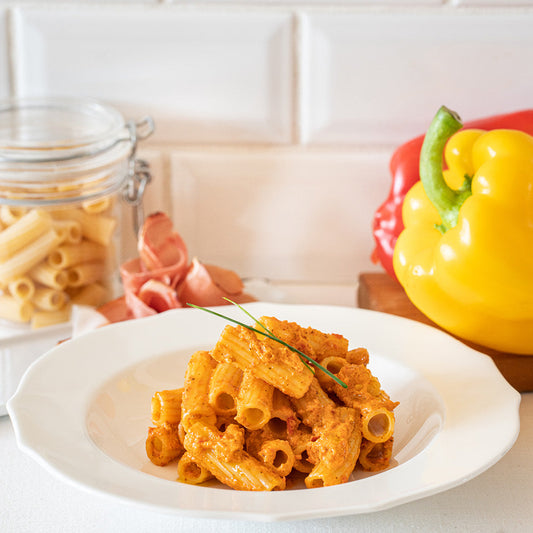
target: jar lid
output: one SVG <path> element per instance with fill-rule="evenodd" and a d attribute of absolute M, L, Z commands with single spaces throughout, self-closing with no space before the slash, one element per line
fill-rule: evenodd
<path fill-rule="evenodd" d="M 113 108 L 95 100 L 68 98 L 70 99 L 49 98 L 31 99 L 27 98 L 0 103 L 0 160 L 31 161 L 57 161 L 90 156 L 109 149 L 118 142 L 129 140 L 122 115 Z"/>
<path fill-rule="evenodd" d="M 0 103 L 0 204 L 17 205 L 47 205 L 91 199 L 118 191 L 135 173 L 135 154 L 138 141 L 147 138 L 154 130 L 153 120 L 149 116 L 139 122 L 125 121 L 121 114 L 113 108 L 93 99 L 59 98 L 48 98 L 32 99 L 27 98 Z"/>

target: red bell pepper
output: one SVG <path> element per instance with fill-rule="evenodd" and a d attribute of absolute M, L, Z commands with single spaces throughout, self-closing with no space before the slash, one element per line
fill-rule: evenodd
<path fill-rule="evenodd" d="M 397 279 L 393 269 L 392 259 L 396 240 L 404 228 L 402 217 L 402 206 L 406 194 L 415 183 L 420 180 L 419 171 L 419 157 L 425 135 L 421 135 L 401 145 L 393 154 L 389 165 L 392 178 L 392 182 L 388 197 L 380 206 L 375 213 L 373 221 L 373 234 L 376 245 L 371 258 L 375 264 L 380 263 L 386 271 L 392 278 Z M 465 123 L 463 128 L 475 128 L 487 130 L 498 129 L 515 129 L 533 135 L 533 108 L 507 114 L 502 114 Z"/>

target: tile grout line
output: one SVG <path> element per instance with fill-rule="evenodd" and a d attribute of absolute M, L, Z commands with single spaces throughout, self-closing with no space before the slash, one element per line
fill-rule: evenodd
<path fill-rule="evenodd" d="M 302 140 L 302 110 L 301 106 L 302 98 L 302 79 L 301 75 L 302 65 L 301 19 L 301 15 L 297 12 L 293 12 L 292 17 L 292 57 L 293 61 L 292 76 L 292 120 L 291 145 L 300 145 Z"/>
<path fill-rule="evenodd" d="M 295 54 L 297 54 L 297 59 L 295 77 L 295 110 L 297 121 L 295 124 L 295 134 L 294 145 L 305 148 L 308 140 L 306 137 L 307 122 L 306 107 L 307 89 L 306 80 L 306 71 L 309 60 L 309 48 L 307 23 L 305 11 L 296 11 L 294 15 L 295 21 Z"/>
<path fill-rule="evenodd" d="M 19 87 L 17 72 L 17 62 L 16 60 L 17 50 L 15 30 L 16 22 L 15 8 L 10 8 L 6 10 L 6 42 L 8 58 L 9 86 L 9 97 L 14 98 L 17 96 Z"/>

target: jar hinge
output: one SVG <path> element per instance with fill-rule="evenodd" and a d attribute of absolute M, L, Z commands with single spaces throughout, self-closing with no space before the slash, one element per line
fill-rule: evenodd
<path fill-rule="evenodd" d="M 141 159 L 135 159 L 130 162 L 130 171 L 123 193 L 124 200 L 133 208 L 133 227 L 136 236 L 144 222 L 143 196 L 147 185 L 151 182 L 152 178 L 150 171 L 148 162 Z"/>
<path fill-rule="evenodd" d="M 123 192 L 123 198 L 133 209 L 133 228 L 136 236 L 138 236 L 139 231 L 144 222 L 143 198 L 145 191 L 147 185 L 151 182 L 152 178 L 148 162 L 142 159 L 135 159 L 138 140 L 146 138 L 152 134 L 154 130 L 154 125 L 151 117 L 147 117 L 137 123 L 131 121 L 127 123 L 132 147 L 129 158 L 129 166 L 128 177 L 125 184 Z"/>

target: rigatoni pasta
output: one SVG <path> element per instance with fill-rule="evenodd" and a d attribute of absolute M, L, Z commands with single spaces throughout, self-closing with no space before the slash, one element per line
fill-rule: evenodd
<path fill-rule="evenodd" d="M 205 351 L 198 351 L 191 356 L 185 377 L 184 388 L 182 396 L 182 404 L 181 423 L 187 432 L 196 421 L 200 421 L 214 425 L 216 422 L 216 414 L 213 408 L 209 402 L 209 386 L 212 374 L 216 365 L 209 352 Z"/>
<path fill-rule="evenodd" d="M 147 455 L 153 463 L 159 466 L 164 466 L 173 460 L 180 457 L 183 453 L 184 449 L 177 432 L 177 427 L 166 424 L 150 428 L 146 444 Z"/>
<path fill-rule="evenodd" d="M 214 476 L 205 468 L 192 459 L 189 453 L 185 452 L 179 459 L 177 469 L 179 478 L 182 482 L 192 484 L 200 484 L 213 478 Z"/>
<path fill-rule="evenodd" d="M 152 422 L 157 425 L 169 424 L 172 425 L 178 425 L 181 420 L 182 398 L 183 392 L 183 388 L 156 392 L 152 398 L 151 405 L 151 412 Z"/>
<path fill-rule="evenodd" d="M 242 369 L 231 363 L 222 362 L 217 364 L 210 381 L 209 394 L 209 403 L 214 410 L 217 416 L 225 416 L 229 417 L 237 414 L 237 403 L 236 399 L 239 392 L 243 375 Z"/>
<path fill-rule="evenodd" d="M 52 228 L 52 220 L 49 214 L 43 210 L 35 209 L 14 220 L 7 228 L 0 232 L 0 261 L 5 260 L 12 256 L 19 250 L 23 248 Z"/>
<path fill-rule="evenodd" d="M 0 282 L 5 283 L 25 274 L 49 255 L 52 250 L 59 244 L 60 240 L 59 236 L 54 229 L 50 229 L 20 249 L 10 256 L 0 264 Z"/>
<path fill-rule="evenodd" d="M 271 317 L 261 317 L 257 323 L 265 329 L 252 329 L 243 325 L 225 328 L 211 351 L 200 351 L 192 355 L 186 371 L 184 388 L 179 400 L 177 391 L 157 391 L 152 400 L 152 422 L 157 426 L 149 429 L 147 443 L 148 456 L 156 465 L 162 461 L 160 455 L 171 446 L 158 443 L 159 455 L 153 457 L 154 437 L 160 435 L 162 403 L 173 401 L 173 406 L 164 422 L 174 430 L 184 450 L 174 458 L 178 461 L 178 478 L 181 482 L 198 484 L 213 477 L 232 488 L 240 490 L 283 490 L 294 475 L 305 476 L 305 484 L 309 489 L 346 483 L 356 467 L 373 472 L 388 468 L 392 454 L 395 403 L 390 399 L 368 368 L 368 352 L 363 348 L 348 350 L 348 340 L 338 334 L 328 334 Z M 307 350 L 311 361 L 322 361 L 314 371 L 295 354 L 304 354 L 301 349 Z M 286 344 L 294 343 L 300 352 L 280 343 L 281 336 Z"/>
<path fill-rule="evenodd" d="M 28 322 L 33 329 L 69 320 L 71 304 L 96 306 L 101 305 L 113 297 L 111 277 L 116 264 L 114 243 L 112 239 L 117 219 L 110 212 L 113 202 L 111 198 L 103 197 L 96 200 L 73 205 L 67 208 L 34 208 L 5 205 L 0 206 L 0 297 L 0 317 L 18 322 Z M 24 303 L 15 304 L 14 299 Z"/>
<path fill-rule="evenodd" d="M 16 322 L 26 322 L 30 320 L 33 310 L 33 305 L 28 301 L 21 300 L 9 295 L 0 295 L 0 318 L 6 320 Z"/>
<path fill-rule="evenodd" d="M 10 281 L 7 285 L 8 292 L 15 298 L 21 301 L 26 301 L 31 299 L 35 293 L 35 285 L 31 278 L 27 276 L 21 276 Z"/>
<path fill-rule="evenodd" d="M 249 430 L 259 429 L 269 422 L 272 417 L 273 397 L 274 387 L 270 384 L 259 378 L 255 377 L 251 371 L 247 369 L 244 373 L 237 397 L 236 406 L 236 421 Z"/>
<path fill-rule="evenodd" d="M 311 381 L 312 376 L 300 358 L 288 348 L 265 337 L 260 337 L 242 326 L 226 326 L 220 338 L 212 352 L 212 357 L 218 361 L 223 361 L 233 363 L 243 370 L 249 369 L 252 374 L 277 388 L 289 396 L 298 398 L 304 395 Z M 276 364 L 272 365 L 272 359 L 276 359 Z"/>
<path fill-rule="evenodd" d="M 31 325 L 32 329 L 37 329 L 50 326 L 68 321 L 70 317 L 71 309 L 70 304 L 67 304 L 60 309 L 53 311 L 43 311 L 35 310 L 31 317 Z"/>

